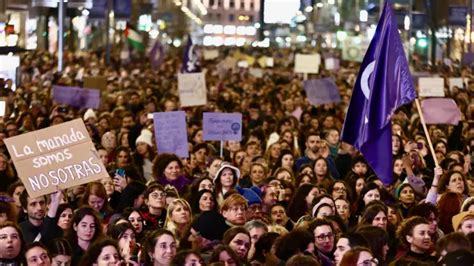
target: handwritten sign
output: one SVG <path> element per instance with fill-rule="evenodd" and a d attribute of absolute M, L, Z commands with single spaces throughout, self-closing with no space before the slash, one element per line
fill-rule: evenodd
<path fill-rule="evenodd" d="M 102 90 L 106 90 L 107 86 L 107 78 L 103 76 L 98 76 L 96 77 L 84 77 L 84 81 L 83 86 L 85 88 L 90 88 Z"/>
<path fill-rule="evenodd" d="M 422 97 L 443 97 L 445 96 L 444 91 L 444 79 L 442 78 L 437 77 L 434 77 L 430 78 L 419 78 L 418 82 L 419 84 L 419 96 Z"/>
<path fill-rule="evenodd" d="M 335 58 L 326 58 L 325 61 L 325 66 L 326 70 L 338 70 L 340 66 L 340 62 L 339 59 Z"/>
<path fill-rule="evenodd" d="M 339 91 L 335 82 L 333 78 L 325 78 L 321 79 L 313 79 L 304 81 L 304 88 L 308 99 L 311 104 L 315 105 L 319 105 L 333 103 L 339 103 L 341 100 Z"/>
<path fill-rule="evenodd" d="M 17 69 L 20 65 L 20 57 L 16 56 L 0 55 L 0 78 L 3 79 L 7 80 L 8 79 L 12 80 L 12 90 L 16 90 L 17 80 L 16 81 L 17 73 Z"/>
<path fill-rule="evenodd" d="M 240 141 L 242 137 L 242 113 L 225 113 L 203 112 L 203 139 L 207 141 L 208 140 L 227 140 Z"/>
<path fill-rule="evenodd" d="M 215 49 L 209 50 L 208 51 L 207 49 L 203 51 L 203 56 L 204 60 L 213 60 L 219 57 L 219 51 Z"/>
<path fill-rule="evenodd" d="M 0 100 L 0 117 L 3 117 L 5 115 L 6 109 L 6 102 L 2 100 L 1 102 Z"/>
<path fill-rule="evenodd" d="M 181 107 L 196 106 L 204 105 L 207 103 L 206 86 L 204 73 L 200 72 L 196 73 L 178 73 L 178 88 L 181 106 Z"/>
<path fill-rule="evenodd" d="M 446 124 L 457 125 L 461 119 L 461 113 L 459 108 L 454 100 L 450 98 L 429 98 L 431 99 L 426 99 L 421 102 L 421 106 L 424 117 L 426 124 Z"/>
<path fill-rule="evenodd" d="M 77 119 L 72 121 L 10 138 L 4 140 L 20 177 L 30 197 L 36 197 L 57 191 L 57 187 L 63 189 L 91 182 L 108 176 L 108 173 L 101 161 L 87 131 L 86 127 L 81 119 Z"/>
<path fill-rule="evenodd" d="M 159 153 L 173 153 L 180 157 L 185 158 L 189 158 L 188 142 L 186 120 L 186 116 L 184 111 L 177 111 L 173 112 L 165 112 L 153 113 L 155 137 L 156 142 Z"/>
<path fill-rule="evenodd" d="M 321 58 L 320 54 L 296 54 L 295 59 L 295 70 L 293 70 L 297 73 L 311 73 L 315 74 L 319 73 L 319 67 L 321 63 Z"/>
<path fill-rule="evenodd" d="M 449 78 L 449 85 L 451 92 L 453 88 L 454 87 L 458 87 L 460 89 L 464 89 L 464 85 L 465 81 L 463 81 L 463 78 Z"/>
<path fill-rule="evenodd" d="M 88 89 L 76 87 L 58 86 L 53 86 L 53 98 L 55 102 L 63 104 L 67 104 L 74 107 L 83 108 L 89 108 L 98 109 L 100 104 L 100 91 L 95 89 Z"/>

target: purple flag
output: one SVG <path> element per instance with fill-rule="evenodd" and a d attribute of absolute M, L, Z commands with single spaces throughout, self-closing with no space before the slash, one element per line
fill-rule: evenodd
<path fill-rule="evenodd" d="M 197 47 L 193 44 L 192 39 L 190 35 L 188 35 L 188 41 L 184 52 L 183 59 L 183 63 L 181 69 L 181 73 L 192 73 L 201 72 L 201 67 L 199 59 L 199 55 L 197 51 Z"/>
<path fill-rule="evenodd" d="M 422 110 L 426 124 L 448 124 L 457 125 L 461 119 L 461 113 L 456 103 L 453 99 L 449 98 L 431 98 L 429 99 L 424 99 L 421 103 Z"/>
<path fill-rule="evenodd" d="M 159 66 L 163 63 L 165 55 L 164 53 L 164 49 L 162 45 L 159 40 L 157 40 L 154 45 L 150 52 L 150 63 L 152 67 L 152 69 L 156 70 Z"/>
<path fill-rule="evenodd" d="M 74 107 L 81 108 L 87 108 L 98 109 L 100 102 L 101 97 L 100 96 L 100 91 L 95 89 L 90 89 L 77 87 L 57 86 L 53 86 L 53 98 L 55 102 L 62 104 L 66 104 Z"/>
<path fill-rule="evenodd" d="M 356 147 L 365 157 L 379 178 L 386 184 L 391 184 L 393 178 L 391 132 L 391 116 L 398 107 L 411 102 L 416 98 L 416 94 L 406 58 L 397 27 L 397 22 L 390 5 L 390 1 L 385 1 L 383 12 L 372 40 L 362 63 L 353 91 L 351 100 L 344 123 L 342 133 L 342 140 Z"/>
<path fill-rule="evenodd" d="M 188 158 L 189 156 L 187 133 L 186 116 L 184 111 L 177 111 L 173 112 L 165 112 L 153 113 L 154 128 L 156 144 L 157 144 L 158 153 L 173 153 L 182 158 Z"/>
<path fill-rule="evenodd" d="M 311 104 L 315 105 L 319 105 L 331 103 L 337 103 L 341 101 L 339 91 L 335 83 L 333 78 L 325 78 L 321 79 L 304 80 L 304 88 L 308 99 Z"/>
<path fill-rule="evenodd" d="M 225 113 L 203 112 L 203 139 L 207 141 L 208 140 L 231 140 L 240 141 L 242 137 L 242 113 Z"/>

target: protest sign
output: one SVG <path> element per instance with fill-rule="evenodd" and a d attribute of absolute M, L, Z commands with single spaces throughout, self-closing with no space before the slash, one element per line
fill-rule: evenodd
<path fill-rule="evenodd" d="M 458 87 L 460 89 L 464 89 L 464 83 L 467 83 L 467 79 L 466 81 L 463 81 L 463 78 L 449 78 L 449 87 L 451 92 L 453 88 L 454 87 Z"/>
<path fill-rule="evenodd" d="M 203 139 L 207 141 L 208 140 L 222 140 L 220 141 L 231 140 L 240 141 L 242 137 L 242 113 L 225 113 L 203 112 Z"/>
<path fill-rule="evenodd" d="M 86 128 L 81 118 L 75 120 L 32 132 L 9 138 L 4 140 L 19 176 L 23 183 L 30 197 L 36 197 L 57 191 L 57 188 L 64 189 L 87 183 L 109 176 L 107 171 L 99 157 Z"/>
<path fill-rule="evenodd" d="M 274 58 L 272 57 L 266 57 L 266 67 L 273 67 L 274 65 Z"/>
<path fill-rule="evenodd" d="M 306 92 L 306 95 L 310 103 L 314 105 L 318 105 L 332 103 L 337 103 L 341 101 L 339 91 L 335 83 L 333 78 L 325 78 L 321 79 L 304 80 L 304 88 Z"/>
<path fill-rule="evenodd" d="M 207 49 L 203 51 L 203 56 L 204 60 L 213 60 L 219 57 L 219 51 L 215 49 L 209 50 Z"/>
<path fill-rule="evenodd" d="M 178 88 L 181 107 L 196 106 L 205 105 L 207 102 L 206 86 L 204 73 L 199 72 L 197 73 L 178 73 Z"/>
<path fill-rule="evenodd" d="M 2 100 L 1 102 L 0 100 L 0 117 L 3 117 L 5 115 L 6 109 L 6 102 Z"/>
<path fill-rule="evenodd" d="M 249 66 L 249 65 L 248 61 L 244 60 L 240 61 L 238 61 L 237 64 L 238 67 L 244 68 L 248 68 Z"/>
<path fill-rule="evenodd" d="M 319 73 L 319 67 L 321 63 L 321 58 L 320 54 L 296 54 L 295 59 L 295 70 L 294 68 L 295 73 L 311 73 L 315 74 Z"/>
<path fill-rule="evenodd" d="M 155 134 L 155 139 L 157 147 L 159 153 L 173 153 L 182 158 L 189 158 L 188 142 L 187 133 L 186 116 L 184 111 L 176 111 L 174 112 L 165 112 L 153 113 L 154 128 Z"/>
<path fill-rule="evenodd" d="M 98 76 L 94 77 L 84 77 L 83 87 L 86 88 L 91 88 L 101 90 L 106 90 L 107 86 L 107 78 L 104 76 Z"/>
<path fill-rule="evenodd" d="M 81 108 L 87 108 L 98 109 L 100 104 L 100 91 L 95 89 L 89 89 L 76 87 L 58 86 L 53 86 L 53 98 L 55 102 L 62 104 L 66 104 L 74 107 Z"/>
<path fill-rule="evenodd" d="M 9 79 L 12 80 L 12 90 L 14 91 L 16 90 L 17 82 L 17 69 L 20 65 L 20 57 L 16 56 L 0 55 L 0 62 L 2 62 L 0 65 L 0 78 L 5 80 Z"/>
<path fill-rule="evenodd" d="M 445 96 L 444 91 L 444 79 L 439 77 L 433 77 L 429 78 L 424 77 L 420 78 L 419 78 L 418 82 L 419 86 L 419 96 L 422 97 L 443 97 Z"/>
<path fill-rule="evenodd" d="M 426 124 L 448 124 L 457 125 L 461 119 L 461 113 L 456 103 L 453 99 L 449 98 L 429 98 L 431 99 L 426 99 L 421 102 L 421 106 L 424 117 Z"/>
<path fill-rule="evenodd" d="M 339 59 L 335 58 L 326 58 L 325 61 L 325 69 L 328 70 L 337 70 L 339 69 L 340 63 Z"/>
<path fill-rule="evenodd" d="M 263 70 L 258 68 L 250 68 L 249 70 L 249 74 L 257 78 L 262 78 L 263 76 Z"/>

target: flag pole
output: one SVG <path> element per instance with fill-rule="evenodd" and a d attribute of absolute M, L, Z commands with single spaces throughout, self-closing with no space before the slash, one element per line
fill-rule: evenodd
<path fill-rule="evenodd" d="M 222 139 L 220 142 L 220 157 L 223 158 L 223 150 L 224 142 Z"/>
<path fill-rule="evenodd" d="M 428 145 L 432 156 L 436 167 L 439 167 L 439 164 L 437 159 L 435 153 L 428 130 L 426 126 L 426 125 L 418 97 L 417 99 L 416 97 L 415 101 L 418 113 L 419 113 L 420 119 L 421 124 L 422 124 L 426 139 L 427 139 Z"/>

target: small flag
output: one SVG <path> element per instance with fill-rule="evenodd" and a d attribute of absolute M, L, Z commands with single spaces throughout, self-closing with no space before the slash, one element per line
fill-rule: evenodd
<path fill-rule="evenodd" d="M 154 45 L 150 52 L 150 63 L 153 69 L 156 69 L 163 63 L 164 59 L 164 49 L 162 45 L 159 40 L 157 40 Z"/>
<path fill-rule="evenodd" d="M 141 51 L 145 50 L 144 41 L 143 43 L 143 38 L 140 33 L 127 26 L 127 27 L 125 30 L 125 35 L 127 38 L 128 43 L 134 48 Z"/>
<path fill-rule="evenodd" d="M 201 72 L 201 68 L 199 60 L 199 56 L 197 52 L 196 46 L 193 43 L 190 35 L 188 35 L 188 41 L 185 50 L 183 58 L 183 62 L 181 70 L 181 73 L 194 73 Z"/>
<path fill-rule="evenodd" d="M 426 99 L 421 102 L 421 106 L 424 117 L 426 124 L 448 124 L 457 125 L 461 119 L 461 113 L 456 103 L 453 99 L 449 98 L 429 98 L 431 99 Z"/>
<path fill-rule="evenodd" d="M 379 178 L 386 184 L 391 184 L 393 178 L 391 132 L 391 116 L 398 107 L 410 103 L 416 98 L 416 94 L 397 26 L 397 21 L 390 6 L 390 1 L 385 1 L 384 9 L 373 38 L 363 60 L 353 91 L 351 100 L 344 123 L 342 133 L 342 140 L 356 147 L 365 157 Z"/>

